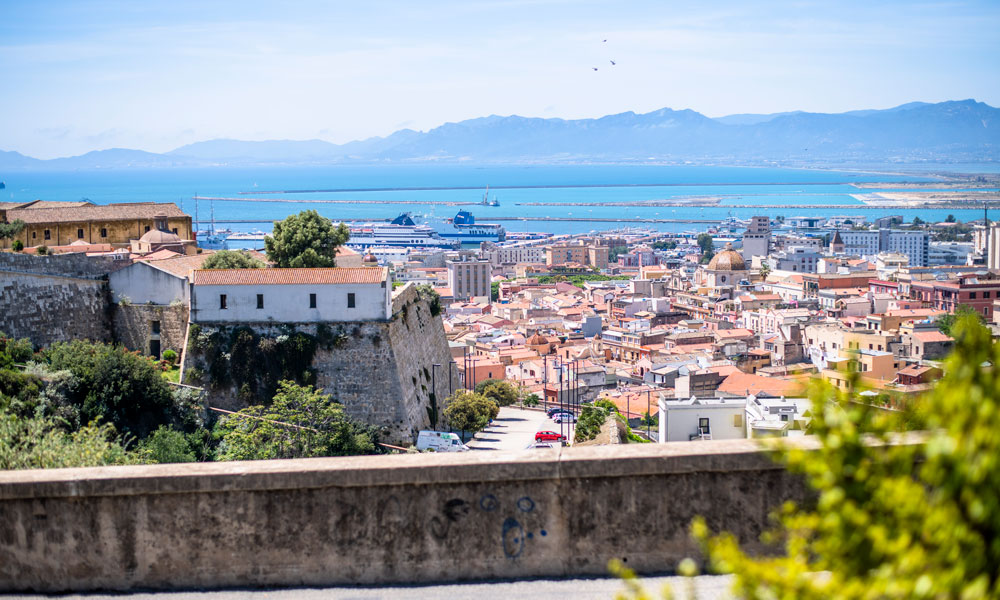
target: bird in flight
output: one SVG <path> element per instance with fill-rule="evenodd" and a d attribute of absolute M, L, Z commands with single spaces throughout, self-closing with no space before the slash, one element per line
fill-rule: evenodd
<path fill-rule="evenodd" d="M 612 60 L 610 62 L 612 66 L 616 65 L 616 62 Z"/>
<path fill-rule="evenodd" d="M 593 67 L 594 72 L 595 71 L 598 71 L 598 68 L 597 67 Z"/>
<path fill-rule="evenodd" d="M 603 43 L 607 42 L 607 39 L 603 39 L 605 40 L 602 40 L 602 44 Z"/>

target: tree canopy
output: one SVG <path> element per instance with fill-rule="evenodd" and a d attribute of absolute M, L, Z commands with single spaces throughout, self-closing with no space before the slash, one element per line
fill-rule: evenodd
<path fill-rule="evenodd" d="M 444 414 L 450 427 L 461 431 L 464 439 L 465 433 L 479 431 L 486 427 L 492 419 L 498 415 L 499 407 L 497 403 L 487 398 L 482 394 L 459 389 L 448 399 Z"/>
<path fill-rule="evenodd" d="M 714 250 L 714 241 L 712 236 L 706 232 L 698 235 L 696 242 L 701 250 L 702 254 L 701 262 L 705 263 L 711 260 L 715 253 Z"/>
<path fill-rule="evenodd" d="M 342 223 L 335 227 L 330 219 L 321 216 L 314 210 L 306 210 L 275 223 L 272 236 L 265 238 L 265 248 L 268 259 L 277 267 L 288 268 L 334 267 L 337 249 L 349 240 L 349 229 Z"/>
<path fill-rule="evenodd" d="M 25 222 L 19 219 L 8 223 L 6 222 L 0 222 L 0 240 L 5 239 L 12 238 L 20 233 L 25 227 Z"/>
<path fill-rule="evenodd" d="M 828 385 L 814 385 L 811 430 L 820 447 L 816 450 L 782 449 L 778 455 L 792 472 L 802 473 L 819 498 L 808 506 L 785 505 L 777 516 L 778 528 L 767 538 L 783 545 L 779 556 L 752 558 L 744 554 L 731 534 L 710 535 L 703 521 L 696 521 L 692 530 L 703 544 L 713 570 L 735 573 L 736 594 L 746 598 L 838 599 L 843 598 L 1000 598 L 1000 368 L 1000 345 L 992 343 L 990 332 L 969 315 L 960 318 L 952 329 L 957 341 L 953 355 L 946 361 L 945 376 L 925 397 L 900 413 L 880 410 Z M 906 423 L 923 430 L 918 440 L 900 440 L 896 434 Z"/>
<path fill-rule="evenodd" d="M 301 386 L 289 381 L 282 381 L 270 406 L 255 405 L 221 419 L 216 426 L 217 435 L 222 438 L 219 450 L 219 460 L 247 460 L 374 454 L 379 452 L 377 429 L 349 418 L 345 413 L 343 406 L 330 396 L 311 386 Z"/>
<path fill-rule="evenodd" d="M 982 318 L 979 314 L 973 307 L 966 305 L 959 305 L 953 313 L 940 316 L 936 322 L 940 331 L 946 335 L 952 336 L 952 329 L 956 322 L 965 317 L 970 316 L 982 323 Z"/>
<path fill-rule="evenodd" d="M 244 250 L 222 250 L 214 253 L 206 258 L 201 267 L 203 269 L 248 269 L 265 268 L 267 265 L 262 261 L 253 256 L 248 252 Z"/>
<path fill-rule="evenodd" d="M 493 401 L 499 406 L 508 406 L 516 403 L 519 398 L 518 388 L 508 381 L 501 380 L 495 381 L 482 390 L 482 394 L 488 399 Z"/>

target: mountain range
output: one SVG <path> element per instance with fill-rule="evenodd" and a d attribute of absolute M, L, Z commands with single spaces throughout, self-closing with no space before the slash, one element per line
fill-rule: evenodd
<path fill-rule="evenodd" d="M 914 102 L 883 110 L 860 110 L 835 114 L 792 112 L 769 114 L 736 114 L 712 119 L 692 110 L 663 109 L 643 114 L 628 112 L 591 119 L 530 118 L 517 116 L 492 116 L 448 123 L 424 132 L 403 129 L 385 137 L 376 137 L 339 145 L 319 140 L 246 141 L 219 139 L 193 143 L 162 154 L 115 148 L 71 157 L 41 160 L 10 151 L 0 151 L 0 169 L 37 169 L 70 170 L 105 168 L 353 164 L 357 163 L 458 162 L 504 163 L 509 162 L 561 163 L 610 162 L 723 162 L 734 164 L 862 162 L 990 162 L 1000 160 L 1000 109 L 972 100 L 931 103 Z"/>

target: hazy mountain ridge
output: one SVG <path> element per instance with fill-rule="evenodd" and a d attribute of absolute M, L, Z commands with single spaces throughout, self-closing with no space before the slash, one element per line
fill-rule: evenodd
<path fill-rule="evenodd" d="M 274 164 L 301 165 L 394 161 L 472 161 L 495 162 L 697 160 L 766 161 L 815 161 L 852 159 L 937 160 L 1000 160 L 1000 109 L 970 99 L 932 104 L 914 102 L 883 110 L 860 110 L 836 114 L 793 112 L 766 115 L 740 114 L 712 119 L 690 109 L 676 110 L 666 108 L 641 115 L 630 111 L 591 119 L 566 119 L 494 115 L 441 125 L 426 132 L 403 129 L 385 137 L 375 137 L 339 145 L 319 140 L 248 141 L 217 139 L 186 145 L 164 154 L 124 149 L 96 151 L 73 157 L 43 160 L 27 157 L 16 152 L 0 152 L 0 168 L 74 169 Z"/>

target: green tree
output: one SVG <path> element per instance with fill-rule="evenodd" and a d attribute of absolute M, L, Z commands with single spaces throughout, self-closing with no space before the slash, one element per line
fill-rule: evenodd
<path fill-rule="evenodd" d="M 248 252 L 244 250 L 220 250 L 209 256 L 202 264 L 202 269 L 252 269 L 265 268 L 266 264 L 253 256 Z"/>
<path fill-rule="evenodd" d="M 967 316 L 975 317 L 978 322 L 983 323 L 982 318 L 974 308 L 968 305 L 959 305 L 956 309 L 954 313 L 943 315 L 938 318 L 936 322 L 940 331 L 946 335 L 952 336 L 952 329 L 956 322 Z"/>
<path fill-rule="evenodd" d="M 53 417 L 20 417 L 0 407 L 0 470 L 14 469 L 59 468 L 133 464 L 144 462 L 143 454 L 128 452 L 110 423 L 99 424 L 95 422 L 85 426 L 77 431 L 70 433 L 61 428 Z"/>
<path fill-rule="evenodd" d="M 917 227 L 921 226 L 925 223 L 920 217 L 916 216 L 915 216 L 912 221 L 912 225 L 913 227 Z"/>
<path fill-rule="evenodd" d="M 330 219 L 321 216 L 314 210 L 307 210 L 288 217 L 284 221 L 275 222 L 272 236 L 265 238 L 265 248 L 268 259 L 277 267 L 286 268 L 334 267 L 337 248 L 345 244 L 349 238 L 349 229 L 342 223 L 335 227 Z"/>
<path fill-rule="evenodd" d="M 770 273 L 771 269 L 768 263 L 762 261 L 759 271 L 761 278 L 766 279 Z"/>
<path fill-rule="evenodd" d="M 955 223 L 956 219 L 954 215 L 950 214 L 945 218 L 945 223 Z"/>
<path fill-rule="evenodd" d="M 124 434 L 143 438 L 165 423 L 190 430 L 200 425 L 197 409 L 193 405 L 176 402 L 171 388 L 156 369 L 152 360 L 126 350 L 122 347 L 77 340 L 72 342 L 58 342 L 49 347 L 44 354 L 51 368 L 57 370 L 69 370 L 76 378 L 76 384 L 69 392 L 69 400 L 80 409 L 81 418 L 85 422 L 102 419 L 111 423 Z"/>
<path fill-rule="evenodd" d="M 752 558 L 743 553 L 732 535 L 710 536 L 703 520 L 696 521 L 692 529 L 703 545 L 713 570 L 735 572 L 736 593 L 743 598 L 839 599 L 844 598 L 1000 598 L 1000 368 L 1000 344 L 992 344 L 989 330 L 967 315 L 953 325 L 957 346 L 945 364 L 945 377 L 924 397 L 902 413 L 881 411 L 865 403 L 852 402 L 849 396 L 826 385 L 814 385 L 811 429 L 818 449 L 780 448 L 778 455 L 791 471 L 803 475 L 818 497 L 807 506 L 785 505 L 776 516 L 779 528 L 767 538 L 783 545 L 779 556 Z M 895 434 L 906 420 L 923 430 L 917 439 L 901 439 Z"/>
<path fill-rule="evenodd" d="M 491 282 L 491 301 L 494 302 L 498 301 L 499 299 L 500 282 L 496 281 Z"/>
<path fill-rule="evenodd" d="M 486 389 L 487 388 L 497 383 L 503 382 L 505 380 L 501 379 L 489 378 L 481 381 L 475 385 L 473 391 L 477 394 L 484 394 Z"/>
<path fill-rule="evenodd" d="M 498 415 L 499 407 L 494 401 L 488 399 L 481 394 L 464 390 L 458 390 L 448 399 L 444 414 L 450 427 L 461 431 L 464 440 L 466 432 L 476 433 L 486 427 L 492 419 Z"/>
<path fill-rule="evenodd" d="M 345 414 L 343 406 L 330 396 L 311 386 L 301 386 L 286 380 L 280 382 L 278 391 L 269 406 L 252 406 L 220 419 L 216 426 L 216 435 L 221 438 L 218 460 L 249 460 L 375 454 L 379 452 L 377 428 L 354 421 Z"/>
<path fill-rule="evenodd" d="M 509 406 L 516 403 L 519 397 L 517 387 L 507 381 L 496 381 L 483 389 L 482 394 L 487 398 L 495 402 L 499 406 Z"/>
<path fill-rule="evenodd" d="M 0 222 L 0 240 L 7 239 L 11 239 L 22 232 L 25 227 L 25 222 L 18 219 L 11 222 Z"/>
<path fill-rule="evenodd" d="M 533 407 L 538 406 L 541 402 L 541 398 L 537 394 L 533 393 L 525 397 L 523 401 L 523 405 L 527 407 Z"/>
<path fill-rule="evenodd" d="M 711 260 L 715 253 L 714 250 L 714 245 L 713 237 L 707 233 L 703 233 L 698 235 L 696 242 L 702 253 L 701 263 L 706 263 Z"/>
<path fill-rule="evenodd" d="M 139 444 L 139 451 L 145 453 L 145 457 L 151 462 L 158 463 L 172 463 L 195 462 L 197 458 L 189 443 L 186 435 L 182 432 L 167 426 L 161 426 Z"/>
<path fill-rule="evenodd" d="M 14 252 L 19 252 L 23 251 L 24 247 L 23 241 L 22 243 L 21 240 L 14 240 L 12 243 L 11 247 Z"/>

